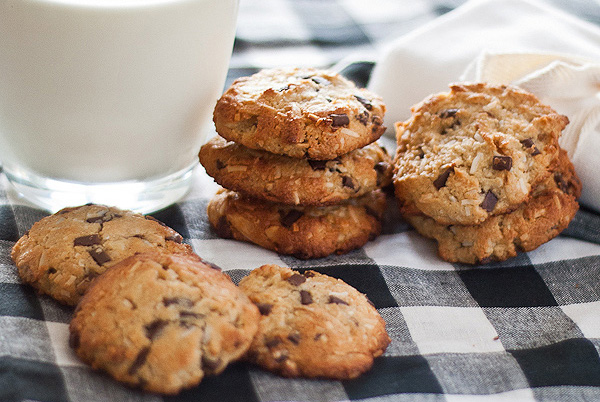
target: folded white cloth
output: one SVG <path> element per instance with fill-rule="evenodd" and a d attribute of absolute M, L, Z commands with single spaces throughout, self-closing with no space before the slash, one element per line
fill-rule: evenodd
<path fill-rule="evenodd" d="M 430 94 L 448 90 L 448 83 L 460 81 L 479 81 L 517 85 L 535 94 L 544 102 L 569 117 L 570 122 L 561 139 L 561 145 L 567 150 L 583 183 L 581 203 L 600 212 L 600 174 L 594 171 L 600 166 L 596 154 L 600 154 L 600 28 L 535 0 L 471 0 L 464 5 L 392 43 L 377 62 L 368 87 L 383 97 L 388 107 L 386 118 L 388 123 L 407 119 L 410 115 L 410 107 Z"/>

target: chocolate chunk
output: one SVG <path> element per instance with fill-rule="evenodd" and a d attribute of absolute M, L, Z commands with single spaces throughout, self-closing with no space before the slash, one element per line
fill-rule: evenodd
<path fill-rule="evenodd" d="M 301 339 L 301 335 L 298 333 L 292 333 L 294 334 L 289 334 L 287 338 L 293 343 L 296 345 L 298 345 Z"/>
<path fill-rule="evenodd" d="M 144 347 L 138 354 L 136 358 L 130 367 L 128 371 L 129 376 L 130 375 L 134 375 L 141 367 L 146 361 L 150 351 L 150 347 Z"/>
<path fill-rule="evenodd" d="M 536 146 L 534 142 L 531 138 L 528 138 L 521 141 L 520 140 L 521 143 L 531 154 L 533 156 L 539 155 L 541 153 Z"/>
<path fill-rule="evenodd" d="M 322 170 L 324 170 L 328 161 L 326 160 L 318 160 L 308 159 L 307 161 L 313 171 Z"/>
<path fill-rule="evenodd" d="M 306 277 L 300 274 L 295 273 L 286 280 L 291 284 L 295 286 L 298 286 L 303 283 L 307 281 Z"/>
<path fill-rule="evenodd" d="M 282 342 L 281 339 L 277 338 L 273 338 L 269 340 L 268 339 L 265 343 L 265 346 L 268 348 L 272 348 L 278 345 Z"/>
<path fill-rule="evenodd" d="M 231 228 L 227 219 L 225 216 L 221 216 L 218 221 L 217 223 L 217 227 L 215 229 L 218 235 L 223 238 L 229 239 L 233 238 L 233 234 Z"/>
<path fill-rule="evenodd" d="M 52 275 L 50 274 L 55 274 L 57 272 L 56 268 L 52 267 L 51 267 L 47 270 L 47 274 Z"/>
<path fill-rule="evenodd" d="M 158 319 L 149 324 L 148 324 L 144 327 L 146 332 L 146 337 L 152 340 L 158 337 L 163 329 L 168 325 L 168 321 L 164 320 Z"/>
<path fill-rule="evenodd" d="M 454 167 L 452 166 L 448 168 L 444 171 L 444 172 L 439 175 L 437 179 L 433 181 L 433 183 L 434 187 L 438 190 L 442 189 L 441 188 L 446 186 L 446 183 L 450 175 L 450 173 L 454 171 Z"/>
<path fill-rule="evenodd" d="M 493 158 L 492 165 L 493 169 L 501 171 L 502 170 L 510 171 L 512 167 L 512 158 L 509 156 L 494 156 Z"/>
<path fill-rule="evenodd" d="M 289 228 L 304 215 L 304 212 L 298 210 L 292 209 L 281 215 L 281 211 L 280 214 L 280 222 L 284 227 Z"/>
<path fill-rule="evenodd" d="M 163 299 L 163 303 L 165 307 L 167 307 L 171 305 L 180 305 L 187 308 L 190 308 L 194 306 L 194 302 L 190 299 L 183 297 L 172 297 L 170 298 L 166 297 L 164 298 Z"/>
<path fill-rule="evenodd" d="M 274 358 L 275 362 L 280 363 L 282 363 L 286 361 L 289 357 L 288 352 L 284 350 L 282 351 L 280 351 L 278 356 L 274 356 Z"/>
<path fill-rule="evenodd" d="M 98 265 L 102 265 L 112 260 L 112 259 L 102 248 L 98 247 L 99 248 L 93 248 L 87 251 L 90 255 Z"/>
<path fill-rule="evenodd" d="M 318 76 L 313 76 L 309 78 L 315 83 L 319 85 L 327 85 L 331 84 L 331 82 L 325 78 Z"/>
<path fill-rule="evenodd" d="M 373 107 L 371 101 L 361 96 L 355 94 L 354 97 L 368 110 L 372 110 Z"/>
<path fill-rule="evenodd" d="M 175 234 L 165 237 L 165 240 L 170 241 L 181 244 L 183 242 L 183 238 L 180 234 L 176 233 Z"/>
<path fill-rule="evenodd" d="M 330 114 L 329 117 L 331 120 L 331 126 L 334 127 L 338 127 L 347 126 L 350 122 L 349 118 L 347 114 Z"/>
<path fill-rule="evenodd" d="M 222 161 L 219 159 L 217 159 L 216 162 L 216 168 L 219 170 L 221 170 L 225 168 L 226 166 L 226 164 Z"/>
<path fill-rule="evenodd" d="M 565 180 L 563 176 L 560 172 L 556 172 L 554 175 L 554 180 L 557 186 L 563 193 L 570 194 L 570 190 L 572 186 L 569 182 Z"/>
<path fill-rule="evenodd" d="M 201 315 L 193 312 L 187 311 L 180 311 L 179 314 L 181 319 L 188 319 L 188 318 L 192 319 L 196 319 L 201 318 Z"/>
<path fill-rule="evenodd" d="M 370 114 L 366 111 L 363 111 L 363 112 L 357 115 L 356 114 L 356 119 L 362 124 L 366 126 L 368 123 Z"/>
<path fill-rule="evenodd" d="M 439 113 L 439 116 L 443 119 L 455 116 L 459 110 L 460 109 L 454 108 L 450 109 L 448 109 L 444 110 Z"/>
<path fill-rule="evenodd" d="M 356 188 L 356 184 L 352 177 L 348 176 L 342 176 L 342 183 L 343 187 L 348 187 L 346 188 L 354 189 Z"/>
<path fill-rule="evenodd" d="M 312 296 L 310 292 L 305 290 L 300 290 L 300 300 L 302 305 L 308 305 L 313 303 L 313 299 Z"/>
<path fill-rule="evenodd" d="M 222 363 L 222 359 L 219 357 L 213 357 L 205 355 L 203 355 L 201 359 L 202 368 L 206 371 L 210 373 L 212 373 L 220 367 Z"/>
<path fill-rule="evenodd" d="M 97 234 L 90 234 L 92 235 L 81 236 L 74 239 L 73 245 L 76 246 L 89 246 L 101 244 L 101 237 Z"/>
<path fill-rule="evenodd" d="M 255 303 L 261 315 L 266 316 L 268 316 L 272 310 L 273 306 L 272 304 L 268 303 Z"/>
<path fill-rule="evenodd" d="M 489 189 L 485 195 L 483 202 L 480 204 L 481 208 L 482 208 L 488 212 L 492 212 L 495 207 L 498 201 L 498 199 L 496 195 L 490 190 Z"/>
<path fill-rule="evenodd" d="M 336 296 L 330 295 L 328 299 L 328 303 L 333 304 L 340 304 L 347 305 L 349 304 L 345 301 L 341 299 Z"/>

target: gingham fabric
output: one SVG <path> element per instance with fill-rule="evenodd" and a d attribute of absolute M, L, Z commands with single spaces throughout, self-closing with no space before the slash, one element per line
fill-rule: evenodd
<path fill-rule="evenodd" d="M 200 385 L 174 396 L 163 397 L 128 388 L 81 363 L 68 347 L 68 325 L 73 311 L 23 285 L 10 258 L 10 249 L 21 234 L 47 213 L 24 205 L 9 191 L 4 175 L 0 179 L 0 401 L 319 401 L 367 400 L 372 401 L 498 401 L 504 400 L 575 401 L 600 400 L 600 215 L 582 208 L 564 234 L 535 250 L 504 262 L 475 267 L 446 263 L 437 258 L 435 243 L 416 234 L 399 216 L 392 197 L 381 235 L 360 249 L 345 255 L 305 261 L 279 255 L 247 243 L 219 239 L 209 228 L 205 208 L 217 185 L 198 168 L 193 190 L 183 201 L 152 215 L 179 231 L 199 255 L 223 268 L 237 282 L 252 269 L 270 262 L 302 270 L 311 269 L 340 278 L 369 296 L 385 320 L 392 341 L 385 354 L 376 360 L 373 369 L 354 381 L 337 381 L 282 378 L 245 363 L 234 363 L 220 376 L 205 378 Z M 458 5 L 461 1 L 307 0 L 241 0 L 239 31 L 229 79 L 266 67 L 283 64 L 329 66 L 359 50 L 363 55 L 376 50 L 383 42 L 412 29 Z M 600 6 L 592 1 L 565 2 L 564 8 L 592 21 L 600 21 Z M 368 78 L 370 63 L 357 63 L 345 70 L 359 81 Z"/>

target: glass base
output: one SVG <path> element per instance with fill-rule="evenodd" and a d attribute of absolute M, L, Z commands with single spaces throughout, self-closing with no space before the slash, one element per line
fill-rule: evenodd
<path fill-rule="evenodd" d="M 29 173 L 15 172 L 5 169 L 4 171 L 10 183 L 23 199 L 38 207 L 53 213 L 65 207 L 83 205 L 89 203 L 101 204 L 126 209 L 145 214 L 156 211 L 170 205 L 185 196 L 191 187 L 194 165 L 166 177 L 147 182 L 129 181 L 114 183 L 103 183 L 93 184 L 50 179 Z"/>

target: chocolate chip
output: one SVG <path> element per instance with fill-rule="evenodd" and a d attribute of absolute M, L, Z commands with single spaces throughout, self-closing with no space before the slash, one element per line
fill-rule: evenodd
<path fill-rule="evenodd" d="M 362 124 L 365 126 L 368 124 L 370 114 L 366 111 L 363 111 L 363 112 L 357 115 L 356 114 L 356 119 Z"/>
<path fill-rule="evenodd" d="M 269 340 L 268 339 L 265 343 L 265 346 L 268 348 L 272 348 L 278 345 L 282 342 L 281 339 L 277 338 L 273 338 Z"/>
<path fill-rule="evenodd" d="M 206 371 L 210 373 L 212 373 L 220 367 L 222 363 L 222 359 L 219 357 L 212 357 L 205 355 L 203 355 L 201 359 L 202 368 Z"/>
<path fill-rule="evenodd" d="M 354 97 L 368 110 L 372 110 L 373 107 L 371 101 L 361 96 L 355 94 Z"/>
<path fill-rule="evenodd" d="M 170 241 L 181 244 L 183 242 L 183 238 L 180 234 L 176 233 L 165 237 L 165 240 Z"/>
<path fill-rule="evenodd" d="M 75 246 L 88 246 L 101 244 L 101 237 L 97 234 L 90 234 L 92 235 L 81 236 L 74 239 L 73 244 Z"/>
<path fill-rule="evenodd" d="M 233 238 L 233 234 L 231 228 L 227 219 L 225 216 L 221 216 L 218 221 L 215 229 L 218 235 L 223 238 L 229 239 Z"/>
<path fill-rule="evenodd" d="M 318 76 L 313 76 L 309 78 L 315 83 L 319 85 L 327 85 L 331 84 L 331 82 L 325 78 Z"/>
<path fill-rule="evenodd" d="M 460 109 L 454 108 L 450 109 L 448 109 L 444 110 L 439 113 L 439 116 L 443 119 L 455 116 L 459 110 Z"/>
<path fill-rule="evenodd" d="M 530 138 L 529 138 L 522 140 L 521 143 L 531 154 L 533 156 L 539 155 L 541 153 L 535 145 L 534 141 Z"/>
<path fill-rule="evenodd" d="M 309 270 L 306 271 L 302 274 L 307 278 L 315 277 L 316 275 L 315 271 Z"/>
<path fill-rule="evenodd" d="M 482 208 L 488 212 L 492 212 L 495 207 L 498 201 L 498 199 L 496 195 L 490 190 L 489 189 L 485 195 L 483 202 L 480 204 L 481 208 Z"/>
<path fill-rule="evenodd" d="M 281 210 L 280 213 L 280 222 L 284 227 L 289 228 L 304 215 L 304 212 L 298 210 L 292 209 L 288 211 L 281 215 Z"/>
<path fill-rule="evenodd" d="M 312 296 L 310 292 L 305 290 L 300 290 L 300 300 L 302 305 L 308 305 L 313 303 L 313 299 Z"/>
<path fill-rule="evenodd" d="M 225 168 L 226 166 L 226 164 L 222 161 L 219 159 L 217 159 L 216 162 L 216 168 L 219 170 L 221 170 Z"/>
<path fill-rule="evenodd" d="M 150 347 L 144 347 L 138 354 L 136 358 L 130 367 L 128 371 L 129 376 L 130 375 L 134 375 L 141 367 L 146 361 L 150 351 Z"/>
<path fill-rule="evenodd" d="M 450 173 L 454 171 L 454 167 L 452 165 L 439 175 L 437 179 L 433 181 L 433 183 L 434 187 L 438 190 L 442 189 L 441 188 L 446 186 L 446 183 L 450 175 Z"/>
<path fill-rule="evenodd" d="M 338 127 L 347 126 L 350 122 L 349 118 L 347 114 L 330 114 L 329 117 L 331 120 L 331 126 L 334 127 Z"/>
<path fill-rule="evenodd" d="M 193 319 L 197 319 L 201 317 L 201 315 L 193 312 L 187 311 L 180 311 L 179 314 L 181 319 L 189 319 L 187 318 Z"/>
<path fill-rule="evenodd" d="M 323 170 L 326 168 L 327 160 L 316 160 L 308 159 L 307 161 L 313 171 L 322 170 Z"/>
<path fill-rule="evenodd" d="M 172 297 L 170 298 L 166 297 L 164 298 L 163 299 L 163 303 L 165 307 L 167 307 L 171 305 L 180 305 L 187 308 L 190 308 L 194 306 L 194 302 L 190 299 L 183 297 Z"/>
<path fill-rule="evenodd" d="M 299 333 L 292 333 L 294 334 L 289 334 L 287 338 L 293 343 L 296 345 L 298 345 L 301 339 L 301 337 Z"/>
<path fill-rule="evenodd" d="M 502 170 L 510 171 L 512 167 L 512 158 L 509 156 L 494 156 L 493 158 L 492 165 L 493 169 L 501 171 Z"/>
<path fill-rule="evenodd" d="M 168 321 L 164 320 L 158 319 L 149 324 L 145 325 L 146 337 L 152 340 L 158 337 L 163 329 L 168 325 Z"/>
<path fill-rule="evenodd" d="M 102 248 L 98 247 L 99 248 L 93 248 L 87 251 L 90 255 L 98 265 L 102 265 L 112 260 L 112 259 Z"/>
<path fill-rule="evenodd" d="M 300 274 L 294 273 L 296 274 L 291 275 L 287 280 L 289 283 L 295 286 L 298 286 L 303 283 L 307 281 L 306 277 Z"/>
<path fill-rule="evenodd" d="M 323 335 L 322 333 L 319 333 L 315 334 L 315 335 L 313 339 L 314 341 L 318 341 Z"/>
<path fill-rule="evenodd" d="M 557 171 L 554 175 L 554 180 L 558 188 L 564 193 L 569 194 L 572 186 L 569 182 L 565 180 L 562 174 L 558 172 Z"/>
<path fill-rule="evenodd" d="M 56 268 L 52 267 L 51 267 L 47 270 L 47 274 L 55 274 L 57 272 Z"/>
<path fill-rule="evenodd" d="M 345 187 L 352 189 L 354 189 L 356 188 L 356 184 L 351 176 L 342 176 L 342 186 Z"/>
<path fill-rule="evenodd" d="M 345 301 L 341 299 L 336 296 L 330 295 L 328 299 L 328 303 L 333 304 L 340 304 L 347 305 L 349 304 Z"/>
<path fill-rule="evenodd" d="M 272 310 L 273 306 L 272 304 L 266 303 L 255 303 L 261 315 L 266 316 L 268 316 Z"/>

